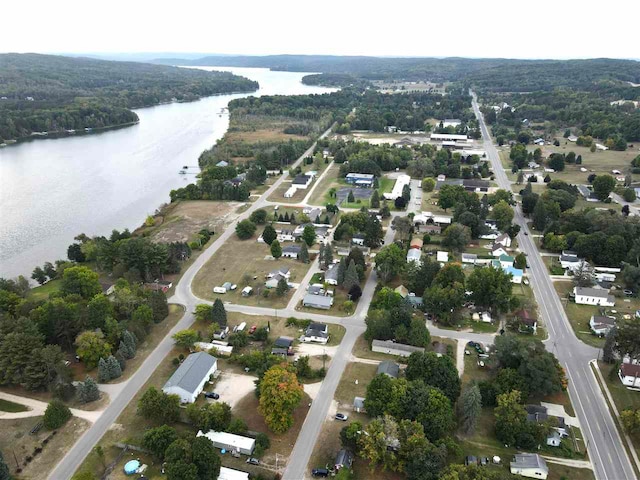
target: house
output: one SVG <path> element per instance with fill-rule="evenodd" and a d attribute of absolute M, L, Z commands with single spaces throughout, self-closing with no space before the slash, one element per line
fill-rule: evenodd
<path fill-rule="evenodd" d="M 484 234 L 479 236 L 480 239 L 493 240 L 495 241 L 500 235 L 497 231 L 493 231 L 490 233 Z"/>
<path fill-rule="evenodd" d="M 411 307 L 415 309 L 419 309 L 423 307 L 424 305 L 423 297 L 416 296 L 415 293 L 410 293 L 405 299 L 411 306 Z"/>
<path fill-rule="evenodd" d="M 640 364 L 626 363 L 622 363 L 619 370 L 618 374 L 622 384 L 628 387 L 635 388 L 640 388 Z"/>
<path fill-rule="evenodd" d="M 534 144 L 539 146 L 543 146 L 545 144 L 545 140 L 541 138 L 537 138 L 539 139 L 534 140 Z"/>
<path fill-rule="evenodd" d="M 495 242 L 492 246 L 491 251 L 492 256 L 497 257 L 504 256 L 502 255 L 507 255 L 507 252 L 505 248 L 500 244 L 495 244 Z"/>
<path fill-rule="evenodd" d="M 440 234 L 441 232 L 441 228 L 439 225 L 427 224 L 420 224 L 418 230 L 420 233 L 435 234 Z"/>
<path fill-rule="evenodd" d="M 277 235 L 277 239 L 280 243 L 287 242 L 291 242 L 295 241 L 294 232 L 291 230 L 284 230 L 284 229 Z"/>
<path fill-rule="evenodd" d="M 215 447 L 222 450 L 223 449 L 230 452 L 234 451 L 246 455 L 251 455 L 255 448 L 255 439 L 239 435 L 211 430 L 204 434 L 200 429 L 195 437 L 205 437 L 211 441 Z"/>
<path fill-rule="evenodd" d="M 221 466 L 217 479 L 218 480 L 249 480 L 249 473 L 242 471 L 229 468 Z"/>
<path fill-rule="evenodd" d="M 518 331 L 521 333 L 531 333 L 535 335 L 537 331 L 537 319 L 533 318 L 529 311 L 523 309 L 518 311 L 514 315 L 514 320 L 518 325 Z"/>
<path fill-rule="evenodd" d="M 345 178 L 345 181 L 349 184 L 354 185 L 360 188 L 370 188 L 374 185 L 375 176 L 372 174 L 348 173 Z"/>
<path fill-rule="evenodd" d="M 595 335 L 600 336 L 604 336 L 608 334 L 611 329 L 615 326 L 615 317 L 605 316 L 596 316 L 592 315 L 589 324 L 592 331 Z"/>
<path fill-rule="evenodd" d="M 482 180 L 474 179 L 465 179 L 461 182 L 465 190 L 470 192 L 485 193 L 489 191 L 490 186 L 490 182 Z"/>
<path fill-rule="evenodd" d="M 181 403 L 194 403 L 196 399 L 203 390 L 205 384 L 217 368 L 217 362 L 216 358 L 204 352 L 198 352 L 189 355 L 164 385 L 162 391 L 167 394 L 175 394 L 179 396 Z"/>
<path fill-rule="evenodd" d="M 578 137 L 574 135 L 569 135 L 567 138 L 567 140 L 574 143 L 577 142 Z"/>
<path fill-rule="evenodd" d="M 211 342 L 198 342 L 194 343 L 195 351 L 202 351 L 218 356 L 230 356 L 233 352 L 233 347 L 229 346 L 227 342 L 218 342 L 215 341 Z"/>
<path fill-rule="evenodd" d="M 403 137 L 402 139 L 398 141 L 393 144 L 395 147 L 399 147 L 418 145 L 420 144 L 420 142 L 409 137 Z"/>
<path fill-rule="evenodd" d="M 485 219 L 484 225 L 493 231 L 497 231 L 497 221 L 492 219 L 487 219 L 486 221 Z"/>
<path fill-rule="evenodd" d="M 328 326 L 325 324 L 312 322 L 308 327 L 305 332 L 303 339 L 304 342 L 313 342 L 325 344 L 327 343 L 329 339 Z"/>
<path fill-rule="evenodd" d="M 219 162 L 214 166 L 219 167 L 227 167 L 229 164 L 225 161 L 223 160 Z"/>
<path fill-rule="evenodd" d="M 548 446 L 559 447 L 561 443 L 562 437 L 560 433 L 556 430 L 552 430 L 548 436 L 547 435 L 546 443 Z"/>
<path fill-rule="evenodd" d="M 437 251 L 436 257 L 436 261 L 441 263 L 445 263 L 449 261 L 448 254 L 449 256 L 448 252 L 444 251 Z"/>
<path fill-rule="evenodd" d="M 507 269 L 505 268 L 513 267 L 514 261 L 514 257 L 507 255 L 499 255 L 498 260 L 502 269 Z"/>
<path fill-rule="evenodd" d="M 306 207 L 304 208 L 303 209 L 303 214 L 307 215 L 313 224 L 314 223 L 318 223 L 320 222 L 316 222 L 322 213 L 322 209 L 321 208 L 313 207 Z"/>
<path fill-rule="evenodd" d="M 297 259 L 299 256 L 303 247 L 295 245 L 293 246 L 287 246 L 282 249 L 282 257 Z"/>
<path fill-rule="evenodd" d="M 472 320 L 475 321 L 481 321 L 484 323 L 490 323 L 492 322 L 492 318 L 489 312 L 476 312 L 472 314 Z"/>
<path fill-rule="evenodd" d="M 409 293 L 408 289 L 402 285 L 401 285 L 396 288 L 393 290 L 397 293 L 403 298 L 407 297 Z"/>
<path fill-rule="evenodd" d="M 442 122 L 443 128 L 446 128 L 450 126 L 455 127 L 459 126 L 463 122 L 459 119 L 444 119 Z"/>
<path fill-rule="evenodd" d="M 325 296 L 309 294 L 306 294 L 303 299 L 302 304 L 305 307 L 321 309 L 327 310 L 331 308 L 333 304 L 333 296 Z"/>
<path fill-rule="evenodd" d="M 588 305 L 611 306 L 615 306 L 615 298 L 609 294 L 609 291 L 603 289 L 584 287 L 574 287 L 575 303 L 580 304 Z"/>
<path fill-rule="evenodd" d="M 353 410 L 356 412 L 360 413 L 364 413 L 365 409 L 364 405 L 365 399 L 366 398 L 360 397 L 354 397 L 353 406 Z"/>
<path fill-rule="evenodd" d="M 338 471 L 342 468 L 350 469 L 352 465 L 353 461 L 353 454 L 349 450 L 343 449 L 338 452 L 335 459 L 334 466 L 335 470 Z"/>
<path fill-rule="evenodd" d="M 321 284 L 315 284 L 308 286 L 307 291 L 309 294 L 318 295 L 323 295 L 324 293 L 324 289 L 323 289 Z"/>
<path fill-rule="evenodd" d="M 547 478 L 549 471 L 544 459 L 537 454 L 524 453 L 520 454 L 515 454 L 513 462 L 510 462 L 510 471 L 512 474 L 519 475 L 530 478 L 536 478 L 545 480 Z"/>
<path fill-rule="evenodd" d="M 391 192 L 384 193 L 383 196 L 385 199 L 394 201 L 403 194 L 402 192 L 405 185 L 409 185 L 411 180 L 411 176 L 404 174 L 400 174 L 397 178 L 393 188 Z"/>
<path fill-rule="evenodd" d="M 511 275 L 511 282 L 517 284 L 521 284 L 522 282 L 523 277 L 524 273 L 523 270 L 511 266 L 504 269 L 503 270 L 504 272 Z"/>
<path fill-rule="evenodd" d="M 351 243 L 355 245 L 362 246 L 364 246 L 365 239 L 365 235 L 360 233 L 355 233 L 352 237 Z"/>
<path fill-rule="evenodd" d="M 270 278 L 265 282 L 265 287 L 268 289 L 272 289 L 277 288 L 278 284 L 279 283 L 281 279 L 287 280 L 287 277 L 278 273 Z"/>
<path fill-rule="evenodd" d="M 284 194 L 284 198 L 292 198 L 295 194 L 297 190 L 297 186 L 296 185 L 292 185 Z"/>
<path fill-rule="evenodd" d="M 217 340 L 222 340 L 228 335 L 230 330 L 228 326 L 225 326 L 213 334 L 213 338 Z"/>
<path fill-rule="evenodd" d="M 421 261 L 422 251 L 419 249 L 410 249 L 408 252 L 406 257 L 407 263 L 414 262 L 418 265 L 422 264 L 421 263 Z"/>
<path fill-rule="evenodd" d="M 581 195 L 589 202 L 598 202 L 599 200 L 593 191 L 588 187 L 584 185 L 577 185 L 578 190 Z"/>
<path fill-rule="evenodd" d="M 392 378 L 398 378 L 399 374 L 399 365 L 394 362 L 390 361 L 382 361 L 378 366 L 376 375 L 384 374 Z"/>
<path fill-rule="evenodd" d="M 241 294 L 243 297 L 247 297 L 251 295 L 252 295 L 253 289 L 251 286 L 247 286 L 242 289 Z"/>
<path fill-rule="evenodd" d="M 372 340 L 372 351 L 375 352 L 398 356 L 408 357 L 411 353 L 416 352 L 424 352 L 424 348 L 412 346 L 394 342 L 390 340 Z"/>
<path fill-rule="evenodd" d="M 494 244 L 500 244 L 504 246 L 506 248 L 510 248 L 511 246 L 512 240 L 510 236 L 506 233 L 502 233 L 495 239 Z"/>
<path fill-rule="evenodd" d="M 274 270 L 267 274 L 267 278 L 272 278 L 278 276 L 278 275 L 288 280 L 290 276 L 290 271 L 288 267 L 287 267 L 282 266 L 275 270 Z"/>
<path fill-rule="evenodd" d="M 477 261 L 478 258 L 476 254 L 462 253 L 462 263 L 467 263 L 475 265 Z"/>
<path fill-rule="evenodd" d="M 573 269 L 579 266 L 582 260 L 577 255 L 577 253 L 570 251 L 563 251 L 559 257 L 559 261 L 563 269 Z"/>
<path fill-rule="evenodd" d="M 448 134 L 431 134 L 430 139 L 432 142 L 435 141 L 441 142 L 446 141 L 450 141 L 458 143 L 467 143 L 468 139 L 467 135 L 453 134 Z"/>
<path fill-rule="evenodd" d="M 311 175 L 301 174 L 295 177 L 292 182 L 292 186 L 294 186 L 298 189 L 307 189 L 307 188 L 312 182 L 313 178 Z"/>
<path fill-rule="evenodd" d="M 411 239 L 410 246 L 411 249 L 422 249 L 423 245 L 423 241 L 421 238 L 415 237 Z"/>
<path fill-rule="evenodd" d="M 332 285 L 337 285 L 338 281 L 338 268 L 337 264 L 333 264 L 335 265 L 331 265 L 329 269 L 325 272 L 324 277 L 324 281 L 329 284 Z"/>

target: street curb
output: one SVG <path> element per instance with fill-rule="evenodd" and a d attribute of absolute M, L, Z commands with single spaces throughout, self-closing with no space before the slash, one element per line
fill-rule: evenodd
<path fill-rule="evenodd" d="M 627 448 L 627 450 L 631 453 L 636 471 L 640 471 L 640 461 L 630 438 L 626 432 L 624 431 L 618 410 L 614 402 L 598 364 L 595 359 L 588 362 L 596 375 L 601 390 L 605 395 L 610 409 L 613 413 L 615 415 L 616 421 L 620 436 L 625 439 Z"/>

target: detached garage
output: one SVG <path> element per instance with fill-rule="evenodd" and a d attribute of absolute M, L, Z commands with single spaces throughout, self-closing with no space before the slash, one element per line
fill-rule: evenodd
<path fill-rule="evenodd" d="M 255 446 L 255 439 L 229 433 L 210 430 L 207 434 L 200 431 L 197 433 L 197 437 L 203 436 L 209 439 L 216 448 L 223 449 L 230 451 L 235 451 L 246 455 L 250 455 L 253 453 Z"/>
<path fill-rule="evenodd" d="M 216 358 L 204 352 L 198 352 L 188 356 L 176 371 L 164 385 L 162 391 L 167 394 L 175 394 L 179 396 L 182 403 L 194 403 L 197 398 L 203 390 L 205 384 L 209 379 L 210 375 L 216 371 L 217 367 L 217 362 Z"/>

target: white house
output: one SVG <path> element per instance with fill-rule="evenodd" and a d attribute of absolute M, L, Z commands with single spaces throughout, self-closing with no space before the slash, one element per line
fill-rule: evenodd
<path fill-rule="evenodd" d="M 577 255 L 575 252 L 567 251 L 563 251 L 559 257 L 559 261 L 563 269 L 572 269 L 577 268 L 580 264 L 582 260 Z"/>
<path fill-rule="evenodd" d="M 498 243 L 502 245 L 506 248 L 510 248 L 511 246 L 512 241 L 511 237 L 507 234 L 506 233 L 502 233 L 495 239 L 494 243 Z"/>
<path fill-rule="evenodd" d="M 196 436 L 201 437 L 203 436 L 210 440 L 217 449 L 224 449 L 230 452 L 233 451 L 246 455 L 251 455 L 255 448 L 255 439 L 239 435 L 211 430 L 205 434 L 200 429 Z"/>
<path fill-rule="evenodd" d="M 510 472 L 515 475 L 519 475 L 530 478 L 535 478 L 545 480 L 547 477 L 549 472 L 545 460 L 537 454 L 524 453 L 520 454 L 515 454 L 513 462 L 510 462 Z"/>
<path fill-rule="evenodd" d="M 284 193 L 284 198 L 292 198 L 295 194 L 297 190 L 297 186 L 293 185 Z"/>
<path fill-rule="evenodd" d="M 610 307 L 615 305 L 615 298 L 609 294 L 609 290 L 585 287 L 574 287 L 575 303 L 580 304 L 589 305 L 610 306 Z"/>
<path fill-rule="evenodd" d="M 622 363 L 619 370 L 618 374 L 622 384 L 628 387 L 636 388 L 640 388 L 640 364 Z"/>
<path fill-rule="evenodd" d="M 295 241 L 295 239 L 294 234 L 292 230 L 281 230 L 281 232 L 277 235 L 277 239 L 280 243 L 285 242 L 291 242 Z"/>
<path fill-rule="evenodd" d="M 408 252 L 406 257 L 407 263 L 414 262 L 419 265 L 421 264 L 421 260 L 422 252 L 420 249 L 410 249 Z"/>
<path fill-rule="evenodd" d="M 211 376 L 217 370 L 217 362 L 216 358 L 204 352 L 197 352 L 188 356 L 176 371 L 164 385 L 162 391 L 167 394 L 175 394 L 180 396 L 181 403 L 194 403 L 199 394 L 203 391 L 204 386 Z"/>
<path fill-rule="evenodd" d="M 499 262 L 502 269 L 507 269 L 514 266 L 514 257 L 507 255 L 501 255 L 498 259 Z"/>
<path fill-rule="evenodd" d="M 312 322 L 306 330 L 302 341 L 308 343 L 311 342 L 325 344 L 327 343 L 329 339 L 328 326 L 325 324 Z"/>
<path fill-rule="evenodd" d="M 485 234 L 479 236 L 480 239 L 493 240 L 495 241 L 500 235 L 497 231 L 493 231 L 493 232 Z"/>
<path fill-rule="evenodd" d="M 394 200 L 402 195 L 402 192 L 405 185 L 409 185 L 411 180 L 411 176 L 404 174 L 400 174 L 397 178 L 391 193 L 389 192 L 383 194 L 384 198 L 390 200 Z"/>
<path fill-rule="evenodd" d="M 462 253 L 462 263 L 476 264 L 477 260 L 478 259 L 476 254 Z"/>
<path fill-rule="evenodd" d="M 229 468 L 221 466 L 219 474 L 216 480 L 249 480 L 249 473 L 242 471 Z"/>
<path fill-rule="evenodd" d="M 589 324 L 591 329 L 594 334 L 600 336 L 604 336 L 608 334 L 611 329 L 615 326 L 615 317 L 603 316 L 596 316 L 592 315 Z"/>
<path fill-rule="evenodd" d="M 437 251 L 436 257 L 436 261 L 441 263 L 445 263 L 449 261 L 448 251 Z"/>
<path fill-rule="evenodd" d="M 306 294 L 303 298 L 302 305 L 306 307 L 321 309 L 327 310 L 331 308 L 333 304 L 333 296 L 326 296 L 310 294 Z"/>
<path fill-rule="evenodd" d="M 307 187 L 311 184 L 313 180 L 313 176 L 312 175 L 304 174 L 300 174 L 295 177 L 292 182 L 292 186 L 294 186 L 299 189 L 307 189 Z"/>
<path fill-rule="evenodd" d="M 351 241 L 352 241 L 352 244 L 360 246 L 364 246 L 365 239 L 365 235 L 364 234 L 356 233 L 358 234 L 354 234 Z"/>
<path fill-rule="evenodd" d="M 505 248 L 500 244 L 494 244 L 492 247 L 491 252 L 492 256 L 496 257 L 500 257 L 504 255 L 506 256 L 507 252 Z"/>
<path fill-rule="evenodd" d="M 372 351 L 374 352 L 383 353 L 391 355 L 401 356 L 406 357 L 410 356 L 414 352 L 424 352 L 424 348 L 412 346 L 394 342 L 390 340 L 372 340 Z"/>
<path fill-rule="evenodd" d="M 561 443 L 562 437 L 560 433 L 556 430 L 552 430 L 552 431 L 549 435 L 546 440 L 546 443 L 548 446 L 559 447 Z"/>
<path fill-rule="evenodd" d="M 267 278 L 273 278 L 279 275 L 284 278 L 288 280 L 290 277 L 290 271 L 288 267 L 287 267 L 282 266 L 275 270 L 274 270 L 267 274 Z"/>
<path fill-rule="evenodd" d="M 326 272 L 325 270 L 324 278 L 325 282 L 331 285 L 337 285 L 338 273 L 338 268 L 337 264 L 333 264 Z"/>
<path fill-rule="evenodd" d="M 302 249 L 300 246 L 295 245 L 293 246 L 287 246 L 283 248 L 282 249 L 282 257 L 297 259 L 300 254 Z"/>
<path fill-rule="evenodd" d="M 463 122 L 459 119 L 445 119 L 442 121 L 443 127 L 444 128 L 446 128 L 450 126 L 455 127 L 459 126 Z"/>

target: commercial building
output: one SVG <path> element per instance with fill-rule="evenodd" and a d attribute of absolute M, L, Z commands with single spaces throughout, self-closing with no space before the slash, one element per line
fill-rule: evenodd
<path fill-rule="evenodd" d="M 383 194 L 384 198 L 388 200 L 394 200 L 402 195 L 402 193 L 404 186 L 409 185 L 411 180 L 411 176 L 404 174 L 400 174 L 397 178 L 391 193 L 389 192 Z"/>
<path fill-rule="evenodd" d="M 198 352 L 189 355 L 164 385 L 162 391 L 167 394 L 175 394 L 179 396 L 182 403 L 193 403 L 201 392 L 203 391 L 204 385 L 217 368 L 217 362 L 216 358 L 204 352 Z"/>

